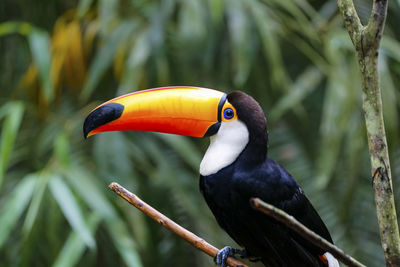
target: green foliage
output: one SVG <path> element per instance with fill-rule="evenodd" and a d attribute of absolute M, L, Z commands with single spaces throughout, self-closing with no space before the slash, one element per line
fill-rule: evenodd
<path fill-rule="evenodd" d="M 0 185 L 1 185 L 11 154 L 15 141 L 16 136 L 20 125 L 23 114 L 23 104 L 18 102 L 10 102 L 2 106 L 0 110 L 0 117 L 5 117 L 2 127 L 1 139 L 0 156 Z"/>
<path fill-rule="evenodd" d="M 9 235 L 13 226 L 18 220 L 21 215 L 29 202 L 30 198 L 32 197 L 34 186 L 35 180 L 34 175 L 30 175 L 21 180 L 14 190 L 12 194 L 9 194 L 6 204 L 2 208 L 2 216 L 0 220 L 1 224 L 0 233 L 0 246 L 1 248 L 6 239 Z"/>
<path fill-rule="evenodd" d="M 106 188 L 111 181 L 119 182 L 164 213 L 218 247 L 233 243 L 217 225 L 198 190 L 198 167 L 208 141 L 162 134 L 144 133 L 106 133 L 84 140 L 82 130 L 83 119 L 96 105 L 117 95 L 151 87 L 173 85 L 191 85 L 214 88 L 225 91 L 243 90 L 254 96 L 265 110 L 269 123 L 270 142 L 269 155 L 283 165 L 298 180 L 328 226 L 336 244 L 369 266 L 383 266 L 383 255 L 381 251 L 370 174 L 364 121 L 361 112 L 361 87 L 356 57 L 333 0 L 322 4 L 317 1 L 243 0 L 218 1 L 178 0 L 148 1 L 43 1 L 39 4 L 24 0 L 19 3 L 5 0 L 5 8 L 0 9 L 0 49 L 8 53 L 0 53 L 0 79 L 2 86 L 0 93 L 0 258 L 3 265 L 57 266 L 118 265 L 139 266 L 209 266 L 212 261 L 126 204 Z M 400 31 L 397 26 L 400 6 L 394 2 L 389 8 L 389 16 L 381 51 L 381 63 L 384 112 L 393 168 L 395 196 L 400 196 L 399 89 L 395 87 L 400 81 Z M 357 6 L 366 7 L 364 1 L 359 0 Z M 48 14 L 41 7 L 46 4 Z M 18 14 L 18 7 L 26 11 Z"/>
<path fill-rule="evenodd" d="M 51 53 L 49 53 L 50 49 L 50 42 L 48 33 L 44 31 L 35 29 L 28 36 L 29 47 L 31 48 L 31 52 L 33 59 L 34 64 L 37 66 L 39 74 L 40 81 L 43 86 L 43 91 L 47 102 L 51 102 L 53 99 L 53 91 L 52 84 L 50 72 L 51 64 Z"/>

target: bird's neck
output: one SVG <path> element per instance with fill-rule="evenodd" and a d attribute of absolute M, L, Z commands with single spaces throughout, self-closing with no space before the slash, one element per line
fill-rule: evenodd
<path fill-rule="evenodd" d="M 261 164 L 266 160 L 267 156 L 267 144 L 263 143 L 253 142 L 249 142 L 248 144 L 239 156 L 237 162 L 242 165 L 250 167 L 250 168 L 256 165 Z"/>

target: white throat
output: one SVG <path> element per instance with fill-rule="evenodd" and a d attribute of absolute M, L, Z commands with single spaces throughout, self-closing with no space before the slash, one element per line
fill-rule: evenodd
<path fill-rule="evenodd" d="M 226 122 L 227 121 L 222 122 L 220 127 L 216 135 L 210 137 L 210 144 L 204 156 L 200 165 L 200 175 L 205 176 L 210 175 L 218 172 L 218 171 L 234 162 L 246 146 L 249 140 L 249 133 L 247 128 L 245 124 L 238 120 L 237 120 Z"/>

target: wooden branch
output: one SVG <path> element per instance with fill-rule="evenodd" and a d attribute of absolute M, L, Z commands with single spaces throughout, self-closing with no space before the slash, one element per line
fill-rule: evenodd
<path fill-rule="evenodd" d="M 363 102 L 364 115 L 366 124 L 371 165 L 371 172 L 373 179 L 373 185 L 382 247 L 384 252 L 386 264 L 388 266 L 400 266 L 400 238 L 394 199 L 393 192 L 391 172 L 382 108 L 381 90 L 379 81 L 378 62 L 379 48 L 387 13 L 387 0 L 374 0 L 371 14 L 367 27 L 362 26 L 355 9 L 352 0 L 338 0 L 339 9 L 343 16 L 345 25 L 356 50 L 359 64 L 362 76 Z"/>
<path fill-rule="evenodd" d="M 365 30 L 366 35 L 369 39 L 368 41 L 376 45 L 376 49 L 378 49 L 379 45 L 382 35 L 386 18 L 387 10 L 387 0 L 374 0 L 371 15 L 367 26 Z"/>
<path fill-rule="evenodd" d="M 143 201 L 134 194 L 118 184 L 113 182 L 108 187 L 115 192 L 120 196 L 138 209 L 157 222 L 169 230 L 185 240 L 193 246 L 198 249 L 202 251 L 212 257 L 215 257 L 219 250 L 215 247 L 208 243 L 204 240 L 176 223 L 152 207 Z M 234 267 L 249 267 L 243 263 L 232 257 L 228 257 L 226 262 L 229 266 Z"/>
<path fill-rule="evenodd" d="M 253 208 L 266 214 L 267 215 L 272 217 L 278 221 L 281 222 L 294 231 L 312 243 L 316 246 L 330 253 L 343 263 L 348 266 L 355 267 L 365 267 L 365 266 L 350 256 L 346 254 L 339 248 L 326 240 L 305 226 L 297 220 L 292 216 L 281 210 L 271 205 L 264 202 L 258 198 L 250 198 L 250 203 Z"/>
<path fill-rule="evenodd" d="M 337 0 L 338 2 L 339 9 L 341 12 L 344 19 L 344 23 L 354 45 L 356 45 L 357 41 L 357 38 L 360 34 L 363 28 L 363 25 L 362 25 L 352 0 Z"/>

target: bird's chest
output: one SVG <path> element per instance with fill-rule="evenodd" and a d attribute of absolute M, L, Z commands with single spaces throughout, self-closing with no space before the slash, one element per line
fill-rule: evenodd
<path fill-rule="evenodd" d="M 230 180 L 212 176 L 201 176 L 200 181 L 200 188 L 203 195 L 208 204 L 214 207 L 219 207 L 221 208 L 229 206 L 229 203 L 232 203 L 232 192 L 233 188 Z"/>
<path fill-rule="evenodd" d="M 239 245 L 244 246 L 248 243 L 248 238 L 251 238 L 248 218 L 254 213 L 249 204 L 249 198 L 244 195 L 242 191 L 237 188 L 237 184 L 233 176 L 217 175 L 211 176 L 200 176 L 200 189 L 208 205 L 215 217 L 218 223 Z"/>
<path fill-rule="evenodd" d="M 220 220 L 229 218 L 233 219 L 249 208 L 249 201 L 238 192 L 235 181 L 234 177 L 229 169 L 224 172 L 208 176 L 200 176 L 200 189 L 208 205 L 219 222 L 221 223 Z"/>

